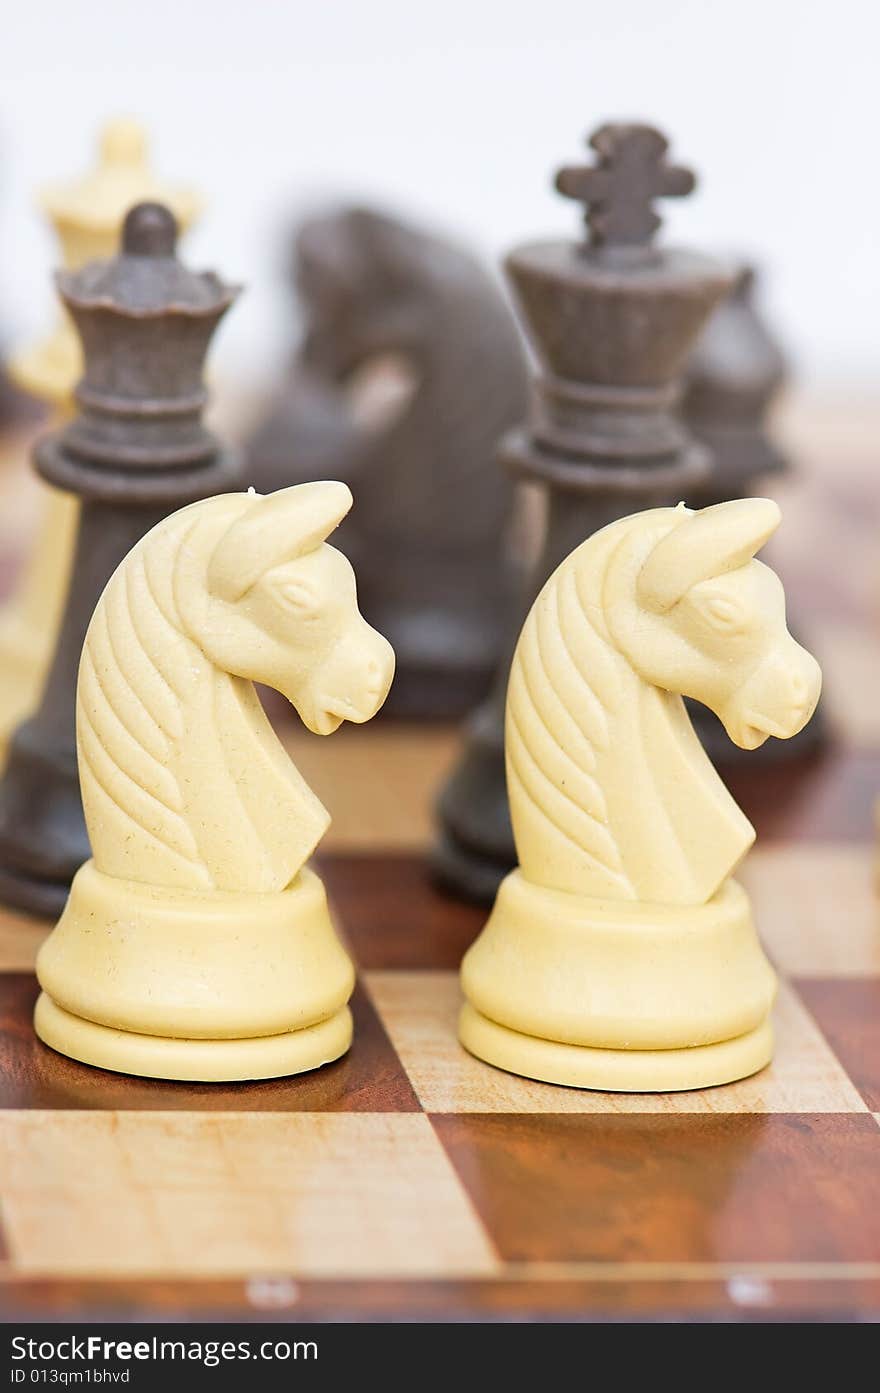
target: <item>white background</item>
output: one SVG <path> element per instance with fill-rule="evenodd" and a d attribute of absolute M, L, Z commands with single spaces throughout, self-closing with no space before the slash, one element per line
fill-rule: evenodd
<path fill-rule="evenodd" d="M 880 6 L 866 0 L 489 0 L 323 0 L 30 0 L 5 8 L 0 57 L 0 322 L 8 344 L 40 333 L 49 323 L 52 242 L 31 202 L 36 186 L 81 172 L 90 161 L 96 129 L 109 115 L 130 114 L 147 122 L 160 173 L 198 186 L 207 198 L 206 214 L 186 249 L 191 260 L 250 286 L 221 333 L 221 370 L 244 391 L 265 383 L 277 370 L 294 325 L 282 288 L 286 219 L 326 195 L 371 199 L 458 233 L 491 258 L 523 238 L 575 234 L 579 211 L 550 191 L 552 169 L 580 158 L 584 133 L 611 116 L 648 118 L 671 135 L 674 156 L 701 175 L 696 196 L 666 205 L 668 239 L 710 250 L 743 250 L 765 267 L 766 303 L 808 387 L 880 383 Z"/>

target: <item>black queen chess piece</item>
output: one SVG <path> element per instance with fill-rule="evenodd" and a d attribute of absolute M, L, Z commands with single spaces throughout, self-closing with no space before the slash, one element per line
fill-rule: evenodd
<path fill-rule="evenodd" d="M 127 213 L 118 256 L 57 274 L 55 283 L 82 341 L 86 371 L 75 392 L 78 412 L 66 427 L 38 442 L 34 455 L 36 470 L 52 485 L 77 496 L 82 503 L 69 590 L 59 639 L 39 708 L 12 736 L 7 766 L 0 785 L 0 902 L 38 915 L 57 916 L 63 907 L 73 875 L 90 854 L 78 784 L 75 732 L 75 693 L 79 658 L 88 622 L 106 581 L 134 544 L 159 520 L 182 505 L 238 485 L 239 463 L 201 423 L 206 396 L 201 370 L 212 334 L 239 291 L 210 272 L 192 273 L 175 257 L 177 227 L 173 214 L 161 203 L 140 203 Z"/>
<path fill-rule="evenodd" d="M 667 162 L 667 139 L 650 125 L 615 123 L 603 126 L 588 140 L 598 159 L 591 167 L 561 169 L 555 178 L 558 192 L 585 204 L 586 240 L 542 242 L 518 247 L 504 262 L 538 362 L 530 421 L 501 439 L 497 460 L 517 478 L 539 484 L 546 495 L 546 527 L 543 548 L 521 608 L 509 627 L 516 634 L 538 590 L 572 549 L 612 520 L 638 510 L 685 501 L 710 473 L 709 452 L 693 438 L 679 412 L 683 374 L 696 337 L 733 282 L 726 266 L 696 252 L 659 247 L 653 241 L 661 222 L 653 207 L 656 198 L 687 196 L 695 186 L 691 171 Z M 503 727 L 508 655 L 489 700 L 472 717 L 463 753 L 439 799 L 439 834 L 432 863 L 441 882 L 465 897 L 488 903 L 516 860 L 506 794 Z"/>
<path fill-rule="evenodd" d="M 38 477 L 32 481 L 39 514 L 36 535 L 20 579 L 0 607 L 0 771 L 4 764 L 9 737 L 36 710 L 54 649 L 67 592 L 78 513 L 77 499 L 45 485 Z M 150 164 L 146 131 L 135 121 L 118 117 L 102 127 L 94 166 L 84 175 L 43 188 L 37 200 L 57 239 L 60 264 L 68 272 L 115 255 L 124 217 L 139 201 L 159 201 L 172 209 L 182 234 L 200 211 L 200 201 L 191 189 L 158 179 Z M 73 393 L 82 372 L 82 348 L 69 314 L 57 314 L 52 332 L 24 345 L 10 360 L 9 368 L 16 385 L 42 409 L 52 411 L 45 428 L 56 431 L 66 424 L 75 407 Z"/>

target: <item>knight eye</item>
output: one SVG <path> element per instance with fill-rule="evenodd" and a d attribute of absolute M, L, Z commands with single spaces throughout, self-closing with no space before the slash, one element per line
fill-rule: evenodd
<path fill-rule="evenodd" d="M 321 610 L 320 597 L 310 585 L 294 582 L 289 582 L 277 587 L 277 591 L 285 608 L 295 613 L 300 620 L 310 622 L 319 618 Z"/>
<path fill-rule="evenodd" d="M 717 630 L 725 632 L 734 632 L 741 629 L 745 626 L 748 617 L 743 607 L 726 597 L 715 596 L 704 605 L 704 613 L 711 626 Z"/>

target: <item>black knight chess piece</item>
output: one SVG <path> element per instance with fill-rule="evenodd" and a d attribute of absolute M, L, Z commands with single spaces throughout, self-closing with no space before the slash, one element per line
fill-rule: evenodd
<path fill-rule="evenodd" d="M 786 363 L 782 351 L 759 314 L 756 302 L 756 274 L 753 265 L 739 265 L 732 291 L 714 311 L 699 338 L 687 366 L 682 411 L 692 433 L 710 450 L 712 467 L 705 481 L 691 489 L 687 502 L 697 508 L 762 493 L 769 479 L 787 472 L 790 465 L 774 441 L 768 416 L 786 378 Z M 687 702 L 691 718 L 705 748 L 718 766 L 743 763 L 745 753 L 730 741 L 717 718 L 703 705 Z M 789 760 L 817 747 L 826 736 L 819 708 L 805 728 L 790 741 L 771 740 L 749 756 L 754 765 Z"/>
<path fill-rule="evenodd" d="M 500 443 L 498 462 L 516 477 L 534 481 L 546 490 L 547 518 L 544 545 L 522 609 L 510 629 L 517 633 L 531 600 L 563 558 L 581 542 L 608 523 L 631 512 L 686 500 L 710 471 L 708 452 L 692 438 L 678 410 L 684 370 L 697 335 L 732 283 L 724 266 L 694 252 L 656 247 L 652 238 L 661 223 L 652 206 L 658 197 L 687 195 L 694 186 L 693 174 L 666 161 L 667 142 L 659 132 L 645 125 L 612 124 L 602 127 L 589 141 L 598 158 L 592 167 L 560 170 L 556 180 L 558 191 L 586 205 L 587 238 L 581 242 L 545 242 L 519 247 L 505 264 L 539 363 L 529 425 L 511 433 Z M 503 743 L 505 668 L 488 703 L 473 717 L 462 756 L 438 802 L 439 836 L 433 863 L 440 881 L 469 898 L 490 902 L 502 877 L 516 863 L 505 788 Z"/>
<path fill-rule="evenodd" d="M 398 672 L 384 711 L 417 719 L 462 716 L 485 694 L 499 658 L 502 617 L 509 602 L 510 580 L 504 564 L 505 533 L 511 506 L 512 483 L 492 462 L 498 436 L 525 417 L 527 390 L 525 359 L 514 319 L 491 277 L 470 255 L 451 243 L 372 210 L 351 207 L 306 222 L 296 239 L 295 278 L 306 321 L 301 348 L 270 418 L 259 428 L 248 450 L 247 477 L 261 492 L 323 476 L 343 479 L 355 490 L 359 506 L 341 528 L 338 543 L 356 566 L 363 614 L 393 642 Z M 383 371 L 399 396 L 399 406 L 363 420 L 352 400 L 372 370 L 375 392 L 381 395 Z"/>
<path fill-rule="evenodd" d="M 7 766 L 0 784 L 0 900 L 9 906 L 56 917 L 63 907 L 73 875 L 90 854 L 78 784 L 75 731 L 75 688 L 84 634 L 105 583 L 129 550 L 157 521 L 184 504 L 238 485 L 239 464 L 200 423 L 206 397 L 201 368 L 211 335 L 238 292 L 210 272 L 195 274 L 175 258 L 176 222 L 162 204 L 141 203 L 126 215 L 119 256 L 56 275 L 57 286 L 82 341 L 86 371 L 75 392 L 78 412 L 66 427 L 37 443 L 34 465 L 45 480 L 82 500 L 71 580 L 58 643 L 39 708 L 12 736 Z"/>

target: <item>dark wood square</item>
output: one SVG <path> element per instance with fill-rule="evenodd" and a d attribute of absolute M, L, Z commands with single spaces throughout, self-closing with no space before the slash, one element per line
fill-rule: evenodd
<path fill-rule="evenodd" d="M 319 868 L 341 928 L 350 944 L 360 968 L 371 970 L 436 968 L 457 969 L 464 953 L 479 933 L 488 917 L 486 909 L 462 903 L 441 892 L 432 881 L 426 855 L 401 853 L 384 855 L 330 854 L 319 857 Z"/>
<path fill-rule="evenodd" d="M 446 1115 L 433 1117 L 436 1129 L 502 1257 L 518 1261 L 854 1262 L 880 1260 L 880 1129 L 870 1114 L 759 1115 L 629 1115 L 548 1116 Z"/>
<path fill-rule="evenodd" d="M 880 978 L 799 979 L 796 983 L 798 991 L 820 1026 L 826 1038 L 870 1109 L 880 1112 Z"/>

